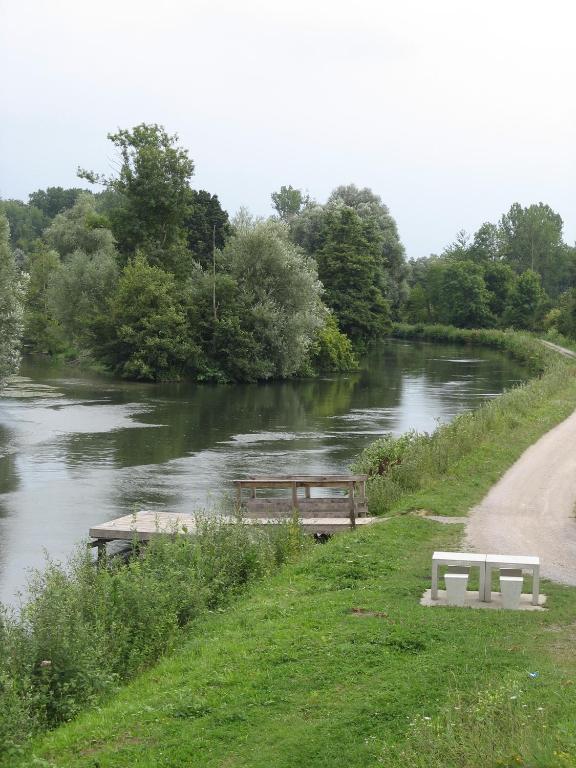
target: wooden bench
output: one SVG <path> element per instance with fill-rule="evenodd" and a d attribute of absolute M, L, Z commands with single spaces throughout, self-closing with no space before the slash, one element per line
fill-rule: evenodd
<path fill-rule="evenodd" d="M 348 518 L 353 529 L 356 525 L 356 519 L 367 514 L 366 482 L 367 475 L 250 475 L 245 478 L 234 481 L 238 511 L 246 510 L 253 518 L 268 518 L 287 517 L 296 512 L 300 518 Z M 317 488 L 339 489 L 347 492 L 347 496 L 322 497 L 312 496 L 311 490 Z M 281 496 L 259 496 L 258 491 L 263 489 L 286 490 L 290 491 L 289 495 Z M 249 497 L 245 498 L 242 493 L 249 490 Z"/>

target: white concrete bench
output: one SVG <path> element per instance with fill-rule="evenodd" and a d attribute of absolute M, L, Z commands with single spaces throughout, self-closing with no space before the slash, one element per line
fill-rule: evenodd
<path fill-rule="evenodd" d="M 523 571 L 527 570 L 531 571 L 533 579 L 532 605 L 539 606 L 540 586 L 540 559 L 536 556 L 526 556 L 451 552 L 438 551 L 433 553 L 432 562 L 431 600 L 438 600 L 438 569 L 440 565 L 467 567 L 478 567 L 480 580 L 479 589 L 479 600 L 491 603 L 492 594 L 491 585 L 492 570 L 496 568 L 500 570 L 510 569 Z M 504 578 L 518 579 L 523 577 L 504 574 Z"/>
<path fill-rule="evenodd" d="M 485 594 L 485 567 L 486 555 L 473 553 L 449 552 L 437 551 L 433 553 L 432 562 L 432 571 L 431 600 L 438 600 L 438 567 L 442 565 L 466 567 L 479 567 L 479 576 L 480 580 L 479 593 L 480 600 Z"/>
<path fill-rule="evenodd" d="M 533 580 L 532 605 L 539 605 L 539 584 L 540 562 L 539 557 L 533 556 L 521 556 L 489 554 L 485 556 L 485 587 L 484 600 L 490 603 L 492 595 L 491 583 L 492 569 L 497 568 L 501 570 L 511 569 L 528 570 L 532 572 Z"/>

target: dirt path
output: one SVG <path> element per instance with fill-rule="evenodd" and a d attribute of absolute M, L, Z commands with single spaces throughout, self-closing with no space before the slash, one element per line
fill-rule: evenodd
<path fill-rule="evenodd" d="M 480 504 L 471 511 L 467 528 L 467 544 L 476 551 L 512 554 L 540 555 L 542 576 L 563 583 L 576 585 L 576 521 L 575 517 L 576 493 L 576 410 L 570 417 L 545 435 L 525 452 L 492 489 Z"/>
<path fill-rule="evenodd" d="M 567 357 L 576 358 L 576 352 L 548 341 L 544 340 L 540 340 L 542 344 L 550 349 L 559 353 Z"/>

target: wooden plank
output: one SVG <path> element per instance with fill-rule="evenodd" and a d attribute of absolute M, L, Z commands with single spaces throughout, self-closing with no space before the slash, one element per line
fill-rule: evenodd
<path fill-rule="evenodd" d="M 290 480 L 260 480 L 256 481 L 249 480 L 233 481 L 237 488 L 266 488 L 291 489 L 294 482 L 298 488 L 347 488 L 349 483 L 348 480 L 305 481 L 299 480 L 294 481 Z"/>
<path fill-rule="evenodd" d="M 322 498 L 300 498 L 298 504 L 298 512 L 301 517 L 345 517 L 350 518 L 350 503 L 348 497 L 338 497 Z M 293 511 L 293 505 L 290 498 L 261 498 L 255 499 L 248 499 L 243 502 L 241 509 L 246 511 L 250 516 L 263 517 L 279 515 L 290 516 Z M 357 501 L 355 507 L 357 517 L 367 514 L 368 506 L 366 501 Z"/>
<path fill-rule="evenodd" d="M 267 474 L 263 475 L 249 474 L 242 480 L 264 480 L 268 479 L 287 480 L 301 480 L 307 482 L 313 482 L 325 480 L 339 480 L 347 482 L 351 480 L 357 482 L 367 478 L 369 476 L 365 474 L 350 474 L 346 473 L 340 474 L 327 474 L 319 475 L 297 474 L 286 474 L 281 473 L 277 474 Z"/>
<path fill-rule="evenodd" d="M 236 486 L 240 488 L 247 487 L 282 487 L 291 488 L 294 482 L 300 487 L 347 487 L 350 482 L 357 483 L 364 483 L 367 479 L 367 475 L 324 475 L 320 476 L 292 475 L 265 475 L 261 476 L 249 475 L 248 477 L 233 481 Z"/>

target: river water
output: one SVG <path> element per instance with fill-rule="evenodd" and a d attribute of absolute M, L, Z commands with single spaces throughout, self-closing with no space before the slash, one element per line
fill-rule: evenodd
<path fill-rule="evenodd" d="M 87 534 L 90 526 L 142 508 L 184 512 L 219 507 L 231 493 L 231 480 L 245 473 L 322 473 L 346 471 L 354 457 L 372 440 L 388 432 L 399 434 L 411 428 L 428 431 L 527 377 L 524 369 L 492 350 L 388 340 L 372 350 L 357 373 L 290 382 L 228 386 L 195 385 L 188 383 L 157 385 L 124 382 L 51 365 L 42 360 L 26 360 L 15 383 L 0 398 L 0 600 L 10 602 L 25 583 L 27 568 L 42 566 L 46 552 L 58 559 L 66 557 Z"/>

